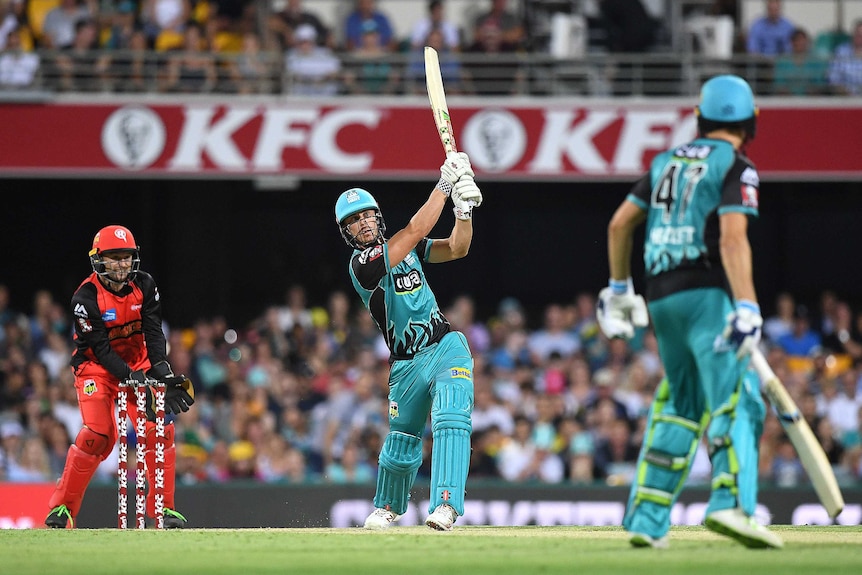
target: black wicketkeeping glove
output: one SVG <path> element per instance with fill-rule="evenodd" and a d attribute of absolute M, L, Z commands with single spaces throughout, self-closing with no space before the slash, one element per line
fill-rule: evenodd
<path fill-rule="evenodd" d="M 164 378 L 166 388 L 165 401 L 165 409 L 167 413 L 178 414 L 182 412 L 187 412 L 194 403 L 194 390 L 193 385 L 190 379 L 183 375 Z"/>

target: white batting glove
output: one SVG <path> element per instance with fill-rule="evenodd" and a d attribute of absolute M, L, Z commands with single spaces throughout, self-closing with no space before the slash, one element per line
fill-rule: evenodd
<path fill-rule="evenodd" d="M 479 206 L 483 200 L 481 192 L 472 177 L 465 175 L 455 185 L 451 195 L 454 206 L 453 210 L 456 218 L 463 220 L 468 220 L 472 218 L 472 212 L 473 208 Z"/>
<path fill-rule="evenodd" d="M 757 346 L 761 340 L 763 320 L 759 305 L 753 301 L 741 300 L 737 302 L 735 310 L 727 315 L 727 323 L 721 335 L 717 337 L 714 347 L 716 352 L 735 350 L 738 359 L 748 356 Z"/>
<path fill-rule="evenodd" d="M 480 206 L 483 200 L 481 192 L 475 182 L 472 175 L 464 175 L 454 186 L 452 193 L 453 202 L 456 200 L 470 203 L 475 207 Z"/>
<path fill-rule="evenodd" d="M 443 164 L 440 169 L 441 173 L 441 179 L 446 181 L 453 186 L 464 176 L 474 177 L 474 175 L 469 158 L 465 152 L 449 152 Z"/>
<path fill-rule="evenodd" d="M 627 340 L 632 338 L 636 327 L 645 327 L 649 324 L 647 307 L 643 297 L 635 293 L 630 277 L 626 282 L 611 280 L 610 285 L 599 292 L 597 308 L 597 319 L 603 333 L 609 338 L 622 338 Z"/>

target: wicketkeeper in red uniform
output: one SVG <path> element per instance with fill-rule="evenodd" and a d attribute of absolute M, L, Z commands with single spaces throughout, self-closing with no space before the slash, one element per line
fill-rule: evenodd
<path fill-rule="evenodd" d="M 123 226 L 109 225 L 95 235 L 89 254 L 93 271 L 75 291 L 71 303 L 75 329 L 74 339 L 75 347 L 71 361 L 83 426 L 68 451 L 64 470 L 48 503 L 51 510 L 44 523 L 51 528 L 73 527 L 87 487 L 98 466 L 111 453 L 118 438 L 115 404 L 120 383 L 130 379 L 140 383 L 155 379 L 165 383 L 165 413 L 186 412 L 194 402 L 192 383 L 184 376 L 174 376 L 167 360 L 166 340 L 162 327 L 160 296 L 153 277 L 140 269 L 140 250 L 131 232 Z M 182 528 L 187 520 L 175 508 L 175 459 L 174 428 L 171 422 L 165 426 L 164 528 Z M 153 394 L 148 392 L 147 442 L 146 461 L 148 485 L 154 485 L 155 469 L 155 411 L 151 410 Z M 147 516 L 155 518 L 155 493 L 151 487 L 147 497 Z M 135 422 L 137 412 L 133 398 L 128 404 L 129 417 Z"/>

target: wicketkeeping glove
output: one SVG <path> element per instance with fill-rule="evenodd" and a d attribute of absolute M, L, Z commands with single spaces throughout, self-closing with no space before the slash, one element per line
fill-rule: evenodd
<path fill-rule="evenodd" d="M 440 188 L 447 196 L 452 188 L 462 177 L 467 176 L 474 177 L 474 173 L 471 166 L 469 158 L 465 152 L 449 152 L 446 159 L 440 169 L 441 173 L 441 182 L 447 182 L 450 186 L 443 186 L 448 189 Z"/>
<path fill-rule="evenodd" d="M 643 297 L 635 293 L 631 279 L 624 282 L 611 280 L 610 285 L 599 292 L 597 307 L 597 319 L 603 333 L 609 338 L 622 338 L 627 340 L 632 338 L 636 327 L 645 327 L 649 324 L 647 307 Z"/>
<path fill-rule="evenodd" d="M 721 335 L 717 337 L 714 345 L 715 351 L 721 352 L 735 349 L 737 358 L 741 359 L 749 355 L 757 346 L 761 338 L 763 320 L 759 305 L 754 302 L 746 300 L 739 300 L 734 311 L 727 315 L 727 323 Z"/>
<path fill-rule="evenodd" d="M 165 414 L 177 414 L 188 411 L 190 407 L 194 402 L 194 390 L 192 382 L 184 375 L 175 376 L 168 362 L 161 361 L 152 366 L 147 373 L 150 380 L 154 379 L 164 383 L 165 387 Z M 154 393 L 151 386 L 147 386 L 147 418 L 151 421 L 155 421 L 156 410 Z"/>

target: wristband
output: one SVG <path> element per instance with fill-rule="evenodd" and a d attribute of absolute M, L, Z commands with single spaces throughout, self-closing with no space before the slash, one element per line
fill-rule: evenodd
<path fill-rule="evenodd" d="M 739 300 L 736 304 L 736 310 L 744 310 L 760 315 L 760 306 L 756 303 L 752 301 L 748 300 Z"/>
<path fill-rule="evenodd" d="M 453 185 L 446 179 L 441 177 L 437 183 L 436 188 L 440 190 L 447 197 L 449 197 L 453 189 Z"/>
<path fill-rule="evenodd" d="M 615 295 L 622 295 L 627 293 L 631 280 L 630 278 L 626 280 L 619 280 L 609 279 L 609 285 L 611 292 Z"/>

